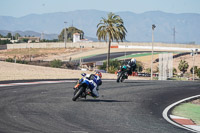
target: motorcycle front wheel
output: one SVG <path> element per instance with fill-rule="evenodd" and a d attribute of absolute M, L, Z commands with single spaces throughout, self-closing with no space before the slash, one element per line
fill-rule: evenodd
<path fill-rule="evenodd" d="M 73 97 L 72 100 L 75 101 L 80 97 L 83 92 L 85 88 L 84 87 L 80 87 L 77 91 L 76 89 Z"/>
<path fill-rule="evenodd" d="M 121 81 L 122 75 L 122 73 L 119 73 L 117 77 L 116 83 L 117 82 Z"/>

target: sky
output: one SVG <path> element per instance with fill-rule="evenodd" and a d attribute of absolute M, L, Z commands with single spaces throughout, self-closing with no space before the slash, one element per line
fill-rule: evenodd
<path fill-rule="evenodd" d="M 1 4 L 0 12 L 0 16 L 6 16 L 21 17 L 30 14 L 41 14 L 46 13 L 61 12 L 65 12 L 79 10 L 87 10 L 94 9 L 104 11 L 115 12 L 128 11 L 136 13 L 143 13 L 149 11 L 161 11 L 169 13 L 177 13 L 175 14 L 184 13 L 196 13 L 200 14 L 200 0 L 0 0 L 0 6 Z"/>

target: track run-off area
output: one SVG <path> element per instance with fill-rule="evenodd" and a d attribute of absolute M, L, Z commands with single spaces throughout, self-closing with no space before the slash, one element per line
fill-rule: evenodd
<path fill-rule="evenodd" d="M 99 90 L 100 96 L 97 100 L 90 97 L 86 99 L 81 99 L 76 102 L 72 101 L 73 93 L 73 88 L 76 80 L 62 80 L 58 81 L 21 81 L 10 84 L 10 82 L 0 82 L 0 133 L 188 133 L 189 131 L 178 127 L 171 124 L 164 119 L 162 115 L 163 112 L 166 107 L 182 99 L 200 94 L 200 82 L 186 81 L 159 81 L 137 80 L 127 80 L 123 83 L 118 83 L 114 80 L 103 80 L 103 83 Z"/>

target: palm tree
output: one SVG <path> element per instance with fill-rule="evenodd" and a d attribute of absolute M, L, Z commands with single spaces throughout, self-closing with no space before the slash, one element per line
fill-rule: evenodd
<path fill-rule="evenodd" d="M 115 41 L 119 42 L 120 40 L 122 43 L 125 38 L 127 30 L 126 29 L 124 26 L 124 23 L 120 16 L 116 15 L 112 12 L 108 14 L 108 18 L 107 19 L 105 18 L 101 18 L 103 19 L 99 21 L 101 22 L 97 25 L 98 30 L 97 28 L 97 32 L 96 34 L 98 38 L 98 40 L 100 40 L 102 39 L 107 42 L 107 41 L 109 42 L 108 45 L 107 62 L 107 72 L 109 68 L 110 51 L 111 42 L 115 40 Z"/>

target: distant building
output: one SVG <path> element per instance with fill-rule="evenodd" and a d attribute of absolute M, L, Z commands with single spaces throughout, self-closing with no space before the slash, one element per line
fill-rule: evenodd
<path fill-rule="evenodd" d="M 83 39 L 83 35 L 82 37 L 80 33 L 74 33 L 73 36 L 73 43 L 80 42 L 93 42 L 87 39 Z"/>
<path fill-rule="evenodd" d="M 19 42 L 19 40 L 10 40 L 10 42 L 15 43 Z"/>
<path fill-rule="evenodd" d="M 31 42 L 40 42 L 40 37 L 19 37 L 18 40 L 28 39 L 29 44 Z"/>
<path fill-rule="evenodd" d="M 0 38 L 0 40 L 11 40 L 11 38 Z"/>
<path fill-rule="evenodd" d="M 80 34 L 78 33 L 74 33 L 73 36 L 73 43 L 80 42 Z"/>

